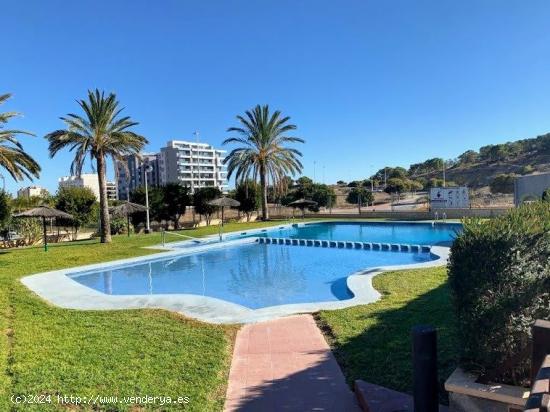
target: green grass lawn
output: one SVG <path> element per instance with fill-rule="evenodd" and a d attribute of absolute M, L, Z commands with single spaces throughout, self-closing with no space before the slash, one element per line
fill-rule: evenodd
<path fill-rule="evenodd" d="M 0 252 L 0 327 L 4 332 L 0 338 L 0 410 L 46 411 L 51 410 L 141 410 L 130 405 L 74 406 L 57 404 L 57 395 L 94 396 L 188 396 L 190 404 L 171 407 L 150 404 L 142 410 L 183 409 L 190 411 L 214 411 L 222 409 L 236 326 L 217 326 L 191 320 L 177 314 L 161 310 L 83 311 L 61 309 L 48 304 L 24 287 L 18 280 L 21 276 L 50 270 L 155 253 L 142 247 L 161 243 L 159 233 L 149 235 L 115 236 L 112 244 L 104 245 L 95 240 L 52 245 L 46 254 L 40 246 Z M 454 330 L 444 268 L 385 273 L 374 278 L 374 285 L 384 296 L 378 303 L 341 310 L 320 312 L 318 320 L 329 332 L 332 345 L 350 383 L 358 378 L 404 391 L 410 391 L 410 328 L 416 323 L 431 323 L 439 328 L 440 369 L 442 378 L 446 377 L 455 365 L 453 348 Z M 52 395 L 52 404 L 14 405 L 10 402 L 11 395 Z M 227 224 L 225 231 L 239 231 L 274 225 L 282 222 Z M 186 235 L 198 237 L 217 233 L 217 226 L 183 231 Z"/>
<path fill-rule="evenodd" d="M 322 311 L 317 316 L 317 320 L 330 343 L 349 383 L 359 379 L 408 393 L 412 392 L 411 329 L 416 324 L 430 324 L 438 329 L 438 349 L 440 382 L 443 383 L 456 366 L 456 332 L 447 279 L 447 271 L 444 267 L 383 273 L 375 277 L 373 281 L 374 286 L 383 296 L 377 303 L 333 311 Z"/>
<path fill-rule="evenodd" d="M 172 407 L 151 405 L 142 409 L 151 410 L 182 409 L 189 411 L 213 411 L 222 409 L 236 326 L 211 325 L 194 321 L 170 312 L 160 310 L 82 311 L 61 309 L 48 304 L 24 287 L 18 280 L 22 276 L 45 271 L 154 253 L 141 247 L 160 243 L 160 234 L 115 236 L 112 244 L 104 245 L 95 240 L 52 245 L 46 254 L 40 246 L 0 252 L 0 327 L 3 331 L 0 340 L 0 410 L 46 411 L 51 410 L 143 410 L 122 404 L 99 407 L 85 406 L 64 406 L 57 404 L 57 395 L 92 396 L 189 396 L 189 405 Z M 10 400 L 11 395 L 52 395 L 52 404 L 13 405 Z M 269 226 L 280 222 L 227 224 L 225 231 L 240 230 Z M 198 237 L 217 233 L 217 226 L 184 231 L 186 235 Z"/>

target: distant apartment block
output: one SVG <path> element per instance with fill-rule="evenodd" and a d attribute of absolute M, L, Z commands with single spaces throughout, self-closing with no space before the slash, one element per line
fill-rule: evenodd
<path fill-rule="evenodd" d="M 99 194 L 100 192 L 99 188 L 98 175 L 90 173 L 91 174 L 82 174 L 79 176 L 65 176 L 60 178 L 58 182 L 59 188 L 66 187 L 86 187 L 90 189 L 95 195 L 97 200 L 99 200 Z"/>
<path fill-rule="evenodd" d="M 206 143 L 202 143 L 176 140 L 168 141 L 166 146 L 161 149 L 159 160 L 161 182 L 178 182 L 190 188 L 193 193 L 197 188 L 210 187 L 218 187 L 223 193 L 227 192 L 228 187 L 226 166 L 223 163 L 226 151 L 217 149 Z"/>
<path fill-rule="evenodd" d="M 79 176 L 69 176 L 61 177 L 58 182 L 59 188 L 66 187 L 86 187 L 90 189 L 94 194 L 97 200 L 99 201 L 100 195 L 100 190 L 99 186 L 98 175 L 93 173 L 83 174 Z M 107 200 L 117 200 L 117 189 L 116 182 L 112 182 L 106 181 L 107 191 Z"/>
<path fill-rule="evenodd" d="M 117 178 L 118 199 L 127 200 L 130 192 L 144 185 L 145 173 L 147 177 L 147 183 L 150 187 L 163 185 L 176 182 L 188 187 L 194 192 L 197 188 L 210 187 L 218 187 L 223 193 L 227 192 L 228 187 L 226 167 L 223 163 L 225 151 L 216 149 L 211 145 L 206 143 L 172 140 L 160 149 L 160 153 L 147 153 L 127 156 L 121 161 L 116 161 L 115 170 Z M 144 172 L 149 165 L 151 170 L 147 173 Z"/>
<path fill-rule="evenodd" d="M 36 196 L 45 196 L 49 194 L 49 192 L 45 189 L 39 186 L 27 186 L 29 187 L 24 187 L 19 189 L 17 192 L 17 197 L 20 198 L 28 198 Z"/>
<path fill-rule="evenodd" d="M 129 200 L 129 193 L 138 188 L 144 185 L 146 173 L 147 177 L 147 183 L 149 187 L 158 186 L 161 184 L 159 172 L 159 154 L 153 153 L 145 153 L 138 155 L 131 155 L 125 156 L 123 161 L 116 161 L 115 166 L 115 171 L 117 178 L 116 184 L 117 186 L 118 199 L 123 200 Z M 145 169 L 150 166 L 150 172 L 145 173 Z"/>

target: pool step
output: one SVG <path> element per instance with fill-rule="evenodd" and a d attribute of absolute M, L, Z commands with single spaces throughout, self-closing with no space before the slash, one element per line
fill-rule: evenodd
<path fill-rule="evenodd" d="M 417 252 L 415 253 L 426 252 L 430 252 L 431 246 L 425 245 L 396 244 L 390 243 L 376 243 L 366 242 L 344 241 L 321 240 L 313 239 L 298 239 L 282 238 L 260 237 L 256 239 L 256 243 L 267 244 L 289 245 L 300 246 L 321 247 L 336 248 L 359 249 L 367 250 L 384 251 Z"/>

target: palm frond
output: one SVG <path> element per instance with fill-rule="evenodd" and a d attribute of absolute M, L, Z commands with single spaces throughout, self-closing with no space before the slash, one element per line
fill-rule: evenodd
<path fill-rule="evenodd" d="M 4 168 L 16 181 L 22 180 L 25 178 L 31 179 L 38 177 L 41 169 L 37 162 L 29 155 L 24 150 L 22 145 L 17 138 L 18 135 L 27 135 L 34 136 L 29 132 L 15 129 L 9 130 L 3 128 L 3 125 L 7 123 L 12 118 L 21 115 L 16 112 L 5 112 L 0 114 L 0 167 Z M 0 95 L 0 104 L 5 103 L 12 95 L 7 93 Z"/>

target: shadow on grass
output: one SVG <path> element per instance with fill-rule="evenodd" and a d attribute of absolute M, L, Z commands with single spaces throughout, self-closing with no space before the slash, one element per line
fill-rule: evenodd
<path fill-rule="evenodd" d="M 316 315 L 316 320 L 330 343 L 334 353 L 350 385 L 358 379 L 410 394 L 412 393 L 412 345 L 411 330 L 414 325 L 427 324 L 437 328 L 438 336 L 438 366 L 440 389 L 440 401 L 447 404 L 447 396 L 444 389 L 444 382 L 452 372 L 458 363 L 456 349 L 458 339 L 454 315 L 450 300 L 448 285 L 444 283 L 412 300 L 394 303 L 397 307 L 376 309 L 367 313 L 362 313 L 359 307 L 347 309 L 349 315 L 348 322 L 353 322 L 359 332 L 352 336 L 338 337 L 323 314 Z M 387 299 L 387 294 L 381 299 Z"/>

